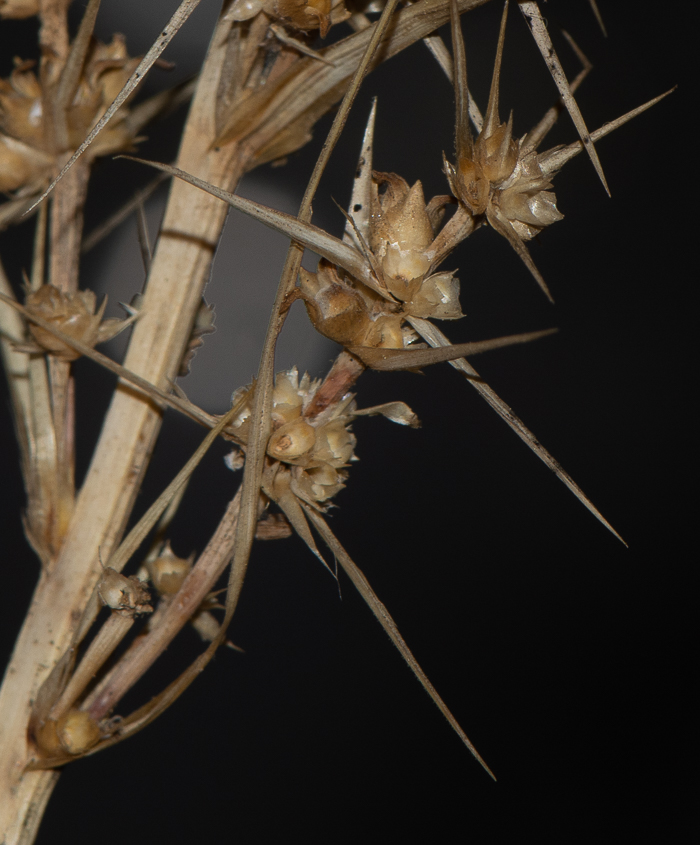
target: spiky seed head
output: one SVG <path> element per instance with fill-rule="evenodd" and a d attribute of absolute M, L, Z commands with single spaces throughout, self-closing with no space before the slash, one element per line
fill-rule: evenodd
<path fill-rule="evenodd" d="M 35 63 L 16 60 L 15 67 L 9 78 L 0 80 L 0 191 L 20 196 L 33 194 L 47 185 L 58 167 L 66 150 L 57 148 L 56 141 L 51 132 L 51 122 L 44 113 L 45 92 L 33 68 Z M 131 75 L 140 59 L 128 57 L 123 37 L 116 34 L 110 44 L 95 43 L 89 54 L 72 100 L 66 112 L 69 149 L 76 148 L 115 98 Z M 122 107 L 106 129 L 100 134 L 87 153 L 90 158 L 132 150 L 137 139 L 134 128 L 128 122 L 129 108 Z"/>
<path fill-rule="evenodd" d="M 355 436 L 348 430 L 348 424 L 352 421 L 355 404 L 351 393 L 345 396 L 317 417 L 309 418 L 304 415 L 321 383 L 305 374 L 300 379 L 296 367 L 276 374 L 273 395 L 273 406 L 271 414 L 273 430 L 267 445 L 268 467 L 266 471 L 267 485 L 274 496 L 281 496 L 293 486 L 305 500 L 311 503 L 325 502 L 344 486 L 345 475 L 339 470 L 354 459 Z M 244 443 L 248 435 L 251 411 L 246 405 L 232 423 L 232 427 Z M 237 391 L 233 401 L 244 394 Z"/>
<path fill-rule="evenodd" d="M 102 319 L 106 303 L 106 298 L 96 311 L 96 295 L 90 290 L 78 291 L 74 294 L 66 294 L 51 284 L 47 284 L 27 294 L 25 306 L 30 315 L 40 317 L 68 336 L 91 347 L 114 337 L 134 320 Z M 34 347 L 25 346 L 26 351 L 47 352 L 63 360 L 72 361 L 80 357 L 80 353 L 58 338 L 45 328 L 29 322 L 29 330 L 35 342 Z"/>

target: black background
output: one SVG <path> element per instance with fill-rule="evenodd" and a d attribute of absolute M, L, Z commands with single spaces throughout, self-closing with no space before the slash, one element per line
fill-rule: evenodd
<path fill-rule="evenodd" d="M 697 141 L 683 57 L 681 2 L 666 2 L 652 18 L 636 3 L 600 3 L 610 35 L 604 40 L 585 1 L 544 4 L 550 27 L 570 29 L 596 66 L 577 98 L 591 129 L 678 83 L 673 96 L 597 145 L 613 196 L 607 199 L 588 161 L 581 155 L 555 181 L 560 210 L 567 217 L 530 246 L 557 302 L 551 307 L 512 251 L 491 230 L 481 230 L 452 257 L 461 274 L 464 322 L 442 326 L 457 341 L 558 325 L 560 334 L 530 346 L 495 352 L 473 362 L 629 542 L 629 550 L 599 525 L 451 368 L 444 364 L 418 374 L 366 375 L 360 384 L 360 405 L 402 398 L 420 415 L 424 427 L 416 433 L 373 418 L 355 423 L 359 456 L 331 524 L 393 615 L 416 656 L 498 778 L 495 785 L 466 752 L 342 574 L 341 590 L 296 539 L 256 546 L 231 636 L 247 653 L 224 651 L 162 719 L 127 743 L 67 767 L 52 797 L 37 843 L 235 841 L 239 842 L 415 840 L 492 842 L 697 841 L 697 810 L 694 588 L 691 426 L 691 327 L 696 279 L 690 225 Z M 370 96 L 381 97 L 374 166 L 424 180 L 427 195 L 445 191 L 439 153 L 452 147 L 450 88 L 419 44 L 369 78 L 315 205 L 345 201 Z M 27 606 L 38 567 L 23 541 L 19 516 L 22 495 L 16 456 L 2 459 L 4 598 L 0 620 L 3 649 L 9 650 Z M 511 9 L 503 72 L 502 115 L 514 107 L 516 133 L 527 130 L 556 95 L 519 12 Z M 203 546 L 234 486 L 217 447 L 195 477 L 173 540 L 181 554 Z M 501 4 L 491 4 L 464 19 L 471 87 L 482 106 L 486 100 Z M 169 415 L 138 507 L 142 511 L 201 439 L 201 430 Z M 112 387 L 111 377 L 78 362 L 80 440 L 90 443 Z M 185 632 L 123 708 L 139 706 L 202 649 L 194 633 Z M 269 174 L 301 193 L 327 122 L 322 123 L 312 145 Z M 32 224 L 2 237 L 0 249 L 13 279 L 27 260 Z M 5 64 L 34 31 L 28 22 L 0 24 Z M 103 162 L 95 178 L 118 194 L 124 177 Z M 551 143 L 575 139 L 573 127 L 563 116 Z M 4 397 L 2 442 L 13 440 Z M 165 148 L 177 134 L 166 127 Z"/>

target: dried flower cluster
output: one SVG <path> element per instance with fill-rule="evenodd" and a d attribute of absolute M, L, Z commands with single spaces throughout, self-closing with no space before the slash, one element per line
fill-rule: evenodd
<path fill-rule="evenodd" d="M 294 29 L 305 33 L 318 30 L 321 37 L 325 37 L 331 25 L 343 22 L 351 15 L 344 5 L 344 0 L 284 0 L 235 0 L 230 9 L 229 16 L 232 20 L 239 22 L 248 21 L 262 12 L 274 20 L 280 20 Z"/>
<path fill-rule="evenodd" d="M 0 0 L 0 17 L 10 19 L 20 19 L 30 17 L 39 13 L 39 0 Z"/>
<path fill-rule="evenodd" d="M 411 187 L 397 174 L 375 172 L 371 181 L 370 213 L 366 242 L 358 228 L 349 229 L 373 270 L 370 284 L 364 284 L 330 262 L 321 262 L 317 274 L 301 269 L 299 290 L 313 324 L 322 334 L 348 347 L 405 348 L 416 338 L 415 332 L 405 323 L 408 317 L 455 319 L 462 316 L 459 303 L 459 283 L 453 272 L 433 273 L 445 254 L 444 239 L 437 235 L 442 208 L 449 198 L 440 196 L 426 206 L 420 181 Z M 386 185 L 386 191 L 379 193 L 379 185 Z"/>
<path fill-rule="evenodd" d="M 57 138 L 51 109 L 52 97 L 56 96 L 55 86 L 43 85 L 34 70 L 34 61 L 18 61 L 10 77 L 0 81 L 0 191 L 21 196 L 36 193 L 46 187 L 55 174 L 65 152 L 76 148 L 119 93 L 140 60 L 129 57 L 123 37 L 116 34 L 110 44 L 93 43 L 65 114 L 66 131 L 64 139 Z M 134 123 L 127 108 L 123 108 L 115 119 L 90 149 L 90 158 L 132 150 L 140 127 L 139 122 Z"/>
<path fill-rule="evenodd" d="M 508 241 L 526 264 L 548 298 L 552 299 L 547 286 L 531 259 L 523 242 L 532 238 L 544 228 L 564 218 L 556 206 L 556 197 L 550 190 L 557 168 L 549 166 L 550 158 L 547 153 L 538 155 L 535 149 L 546 133 L 534 131 L 517 140 L 512 137 L 513 112 L 506 123 L 501 123 L 499 115 L 499 88 L 508 4 L 504 7 L 488 105 L 481 130 L 474 140 L 469 123 L 469 97 L 463 39 L 454 3 L 451 7 L 455 62 L 456 120 L 455 132 L 456 166 L 445 160 L 445 170 L 452 193 L 477 222 L 484 217 L 492 227 Z"/>
<path fill-rule="evenodd" d="M 96 311 L 96 295 L 90 290 L 78 291 L 74 294 L 65 294 L 49 283 L 41 286 L 36 292 L 28 289 L 25 304 L 28 316 L 41 318 L 53 328 L 89 347 L 108 341 L 116 336 L 134 321 L 134 316 L 124 320 L 114 318 L 102 319 L 108 301 L 106 296 Z M 16 344 L 16 348 L 31 353 L 47 352 L 65 361 L 71 361 L 79 358 L 81 354 L 49 330 L 35 323 L 29 321 L 29 330 L 35 343 Z"/>
<path fill-rule="evenodd" d="M 263 479 L 263 489 L 270 499 L 284 506 L 294 497 L 317 509 L 324 509 L 332 498 L 344 487 L 347 476 L 346 468 L 355 458 L 356 436 L 348 429 L 352 420 L 359 415 L 382 414 L 396 422 L 414 426 L 418 424 L 415 415 L 402 402 L 358 410 L 352 393 L 346 393 L 339 400 L 328 405 L 319 413 L 311 413 L 322 380 L 312 380 L 306 372 L 300 379 L 297 368 L 278 373 L 275 379 L 271 417 L 273 430 L 266 447 L 268 460 Z M 235 437 L 245 444 L 248 440 L 252 406 L 245 400 L 230 427 Z M 250 386 L 235 392 L 231 400 L 234 406 L 251 395 Z"/>

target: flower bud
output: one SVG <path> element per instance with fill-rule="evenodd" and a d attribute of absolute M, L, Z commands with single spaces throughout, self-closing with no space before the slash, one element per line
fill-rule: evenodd
<path fill-rule="evenodd" d="M 93 747 L 102 736 L 98 725 L 87 712 L 76 710 L 71 710 L 58 720 L 56 724 L 56 734 L 61 745 L 68 754 L 75 755 L 81 754 Z"/>
<path fill-rule="evenodd" d="M 58 720 L 50 719 L 43 723 L 36 732 L 35 739 L 37 745 L 43 756 L 50 758 L 63 756 L 67 753 L 71 755 L 79 755 L 93 747 L 102 736 L 98 725 L 87 712 L 76 710 L 70 710 Z"/>
<path fill-rule="evenodd" d="M 148 602 L 150 597 L 148 591 L 142 582 L 134 576 L 127 577 L 110 567 L 106 567 L 97 588 L 98 594 L 103 603 L 116 612 L 130 616 L 136 613 L 145 613 L 153 611 Z"/>
<path fill-rule="evenodd" d="M 192 560 L 183 559 L 178 557 L 173 553 L 169 543 L 167 542 L 160 555 L 154 560 L 146 563 L 151 582 L 159 594 L 172 595 L 178 592 L 182 584 L 192 568 Z"/>

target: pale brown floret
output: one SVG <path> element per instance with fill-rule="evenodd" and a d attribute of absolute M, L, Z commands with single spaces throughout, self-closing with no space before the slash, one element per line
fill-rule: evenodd
<path fill-rule="evenodd" d="M 107 302 L 106 297 L 96 311 L 96 295 L 90 290 L 78 291 L 74 294 L 65 294 L 52 285 L 46 284 L 41 286 L 37 291 L 29 292 L 26 297 L 25 306 L 30 315 L 42 318 L 58 330 L 88 346 L 93 346 L 111 339 L 133 322 L 133 317 L 123 320 L 113 318 L 102 320 Z M 46 329 L 29 321 L 29 330 L 35 343 L 18 345 L 23 351 L 34 352 L 47 352 L 63 360 L 72 361 L 80 357 L 80 353 Z"/>
<path fill-rule="evenodd" d="M 0 0 L 0 17 L 10 19 L 21 19 L 33 16 L 39 13 L 39 0 Z"/>
<path fill-rule="evenodd" d="M 37 745 L 44 756 L 49 757 L 58 757 L 67 754 L 74 756 L 82 754 L 97 744 L 101 737 L 101 732 L 99 726 L 86 712 L 73 709 L 57 720 L 49 719 L 37 730 L 35 738 Z"/>
<path fill-rule="evenodd" d="M 318 30 L 321 37 L 325 37 L 330 27 L 347 19 L 351 13 L 345 8 L 344 0 L 235 0 L 228 13 L 229 19 L 241 22 L 250 20 L 263 12 L 273 19 L 279 20 L 294 30 L 304 33 Z"/>
<path fill-rule="evenodd" d="M 463 40 L 457 14 L 453 2 L 452 13 L 453 45 L 455 60 L 456 122 L 455 134 L 456 165 L 445 162 L 445 173 L 454 196 L 476 218 L 485 218 L 492 227 L 508 241 L 521 258 L 551 301 L 551 296 L 544 280 L 530 257 L 524 242 L 552 223 L 564 218 L 557 209 L 551 182 L 543 173 L 536 152 L 527 142 L 527 135 L 518 141 L 512 138 L 512 113 L 507 123 L 501 123 L 498 112 L 500 73 L 508 5 L 504 7 L 488 106 L 481 131 L 473 141 L 467 113 L 469 101 Z"/>
<path fill-rule="evenodd" d="M 46 103 L 51 100 L 33 69 L 34 63 L 16 60 L 14 69 L 9 78 L 0 80 L 0 192 L 13 193 L 17 196 L 31 195 L 47 186 L 61 162 L 65 152 L 78 146 L 114 99 L 131 75 L 140 59 L 128 57 L 123 35 L 115 35 L 110 44 L 95 43 L 90 50 L 74 94 L 65 114 L 67 149 L 54 134 L 51 120 L 45 116 Z M 89 154 L 91 158 L 134 149 L 138 128 L 130 119 L 129 109 L 124 107 L 90 148 Z"/>
<path fill-rule="evenodd" d="M 364 346 L 386 348 L 403 348 L 402 316 L 398 313 L 400 306 L 384 299 L 370 289 L 338 271 L 336 266 L 321 259 L 317 273 L 311 273 L 302 268 L 300 272 L 300 291 L 310 318 L 317 330 L 325 336 L 345 346 Z"/>
<path fill-rule="evenodd" d="M 439 230 L 444 205 L 448 198 L 439 197 L 426 204 L 420 180 L 411 186 L 398 174 L 373 172 L 370 192 L 369 246 L 377 275 L 384 287 L 400 305 L 400 314 L 404 317 L 415 317 L 445 319 L 457 319 L 463 316 L 459 303 L 459 283 L 452 273 L 432 273 L 444 257 Z M 379 186 L 387 186 L 381 194 Z"/>
<path fill-rule="evenodd" d="M 347 347 L 361 347 L 403 349 L 414 339 L 414 333 L 404 325 L 408 317 L 455 319 L 463 316 L 459 303 L 459 283 L 453 272 L 431 273 L 444 255 L 435 232 L 439 224 L 442 198 L 426 205 L 420 180 L 411 186 L 397 174 L 374 172 L 371 185 L 368 243 L 362 245 L 377 280 L 377 289 L 372 289 L 327 261 L 321 260 L 316 274 L 301 269 L 299 290 L 312 323 L 324 335 Z M 380 185 L 387 188 L 380 194 Z"/>
<path fill-rule="evenodd" d="M 153 608 L 148 604 L 150 598 L 148 591 L 144 584 L 135 576 L 127 577 L 110 567 L 106 567 L 97 588 L 98 595 L 103 604 L 119 614 L 132 617 L 136 614 L 151 613 Z"/>

